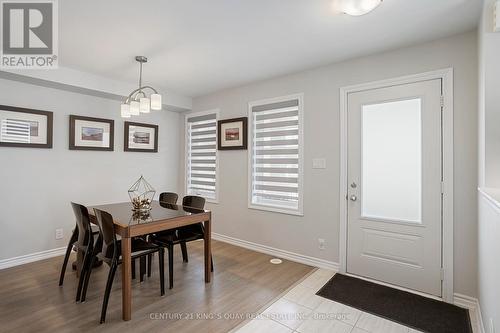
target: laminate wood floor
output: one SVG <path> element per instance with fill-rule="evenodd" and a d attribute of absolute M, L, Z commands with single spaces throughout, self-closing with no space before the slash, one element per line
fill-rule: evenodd
<path fill-rule="evenodd" d="M 138 277 L 132 282 L 132 321 L 124 322 L 121 318 L 121 272 L 117 271 L 108 307 L 106 323 L 100 325 L 99 320 L 103 294 L 109 266 L 103 265 L 92 272 L 86 303 L 75 304 L 77 279 L 69 264 L 63 287 L 57 286 L 63 256 L 11 268 L 0 271 L 0 332 L 188 332 L 227 332 L 253 315 L 264 306 L 276 298 L 302 278 L 312 271 L 312 267 L 284 260 L 281 265 L 269 264 L 270 256 L 220 242 L 212 241 L 215 270 L 211 284 L 204 284 L 203 257 L 203 242 L 188 243 L 189 263 L 183 263 L 179 247 L 174 254 L 174 289 L 168 290 L 168 274 L 166 269 L 166 296 L 160 297 L 157 255 L 153 263 L 153 274 L 141 284 Z"/>

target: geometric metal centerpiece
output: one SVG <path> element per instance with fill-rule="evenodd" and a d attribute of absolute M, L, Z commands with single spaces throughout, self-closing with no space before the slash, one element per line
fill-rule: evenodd
<path fill-rule="evenodd" d="M 131 187 L 128 191 L 129 196 L 133 206 L 133 211 L 142 211 L 142 212 L 151 210 L 151 204 L 153 200 L 154 196 L 156 192 L 152 186 L 146 181 L 142 175 Z"/>

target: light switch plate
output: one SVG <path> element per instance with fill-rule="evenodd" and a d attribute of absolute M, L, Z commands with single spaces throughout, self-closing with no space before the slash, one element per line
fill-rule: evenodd
<path fill-rule="evenodd" d="M 313 161 L 313 169 L 326 169 L 326 159 L 324 158 L 314 158 Z"/>

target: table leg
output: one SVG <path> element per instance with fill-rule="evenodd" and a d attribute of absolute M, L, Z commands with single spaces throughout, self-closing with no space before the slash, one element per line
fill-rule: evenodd
<path fill-rule="evenodd" d="M 205 282 L 208 283 L 211 281 L 211 213 L 210 216 L 209 220 L 205 221 L 204 224 L 204 250 L 205 270 Z"/>
<path fill-rule="evenodd" d="M 122 319 L 125 321 L 131 320 L 131 238 L 122 237 L 121 243 L 122 249 Z"/>

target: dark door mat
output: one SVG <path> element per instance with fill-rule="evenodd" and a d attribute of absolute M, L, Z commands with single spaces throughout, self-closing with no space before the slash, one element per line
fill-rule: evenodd
<path fill-rule="evenodd" d="M 421 331 L 432 333 L 473 333 L 468 310 L 443 302 L 374 283 L 340 274 L 335 274 L 316 294 L 323 297 L 358 309 L 369 313 Z"/>

